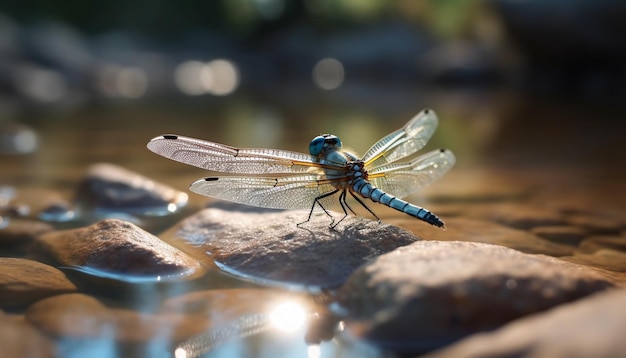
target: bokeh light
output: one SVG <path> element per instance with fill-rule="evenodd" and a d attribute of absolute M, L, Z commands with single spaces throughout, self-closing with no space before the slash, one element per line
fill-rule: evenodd
<path fill-rule="evenodd" d="M 318 87 L 327 90 L 332 90 L 338 88 L 344 82 L 344 68 L 341 62 L 333 58 L 326 58 L 319 61 L 313 68 L 313 81 Z"/>
<path fill-rule="evenodd" d="M 235 64 L 231 61 L 223 59 L 218 59 L 205 63 L 194 60 L 183 62 L 176 69 L 174 73 L 174 78 L 176 85 L 180 91 L 188 95 L 195 96 L 205 94 L 211 94 L 221 96 L 230 94 L 236 90 L 240 81 L 239 72 Z"/>
<path fill-rule="evenodd" d="M 180 91 L 188 95 L 200 95 L 205 93 L 205 87 L 201 79 L 201 74 L 205 65 L 199 61 L 192 60 L 181 63 L 175 70 L 174 75 L 174 80 L 176 85 Z"/>
<path fill-rule="evenodd" d="M 116 87 L 119 94 L 123 97 L 131 99 L 141 98 L 146 92 L 148 88 L 148 77 L 146 73 L 143 69 L 136 67 L 127 67 L 122 69 L 117 73 L 116 80 Z"/>
<path fill-rule="evenodd" d="M 66 80 L 59 72 L 30 65 L 23 65 L 16 68 L 14 72 L 14 82 L 17 89 L 25 96 L 33 100 L 43 102 L 57 102 L 61 100 L 67 95 L 68 87 Z"/>
<path fill-rule="evenodd" d="M 204 70 L 210 72 L 210 78 L 208 74 L 203 75 L 207 84 L 206 89 L 208 93 L 221 96 L 230 94 L 236 90 L 239 85 L 239 72 L 236 66 L 232 61 L 222 59 L 219 59 L 208 62 Z"/>

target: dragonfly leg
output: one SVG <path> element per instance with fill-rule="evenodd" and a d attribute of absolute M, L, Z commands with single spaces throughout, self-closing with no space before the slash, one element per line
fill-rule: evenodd
<path fill-rule="evenodd" d="M 346 200 L 346 190 L 344 189 L 340 195 L 339 198 L 339 202 L 344 213 L 344 215 L 340 220 L 333 224 L 331 222 L 331 228 L 333 229 L 348 216 L 348 212 L 346 208 L 355 215 L 357 214 L 354 211 L 349 205 Z"/>
<path fill-rule="evenodd" d="M 350 193 L 353 198 L 360 204 L 370 213 L 379 221 L 377 222 L 381 222 L 381 219 L 375 214 L 373 210 L 372 210 L 360 199 L 356 196 L 352 190 L 350 190 Z"/>
<path fill-rule="evenodd" d="M 335 219 L 324 207 L 319 200 L 335 194 L 340 190 L 338 189 L 335 190 L 324 194 L 322 194 L 316 197 L 310 210 L 307 220 L 297 224 L 298 228 L 301 225 L 306 223 L 310 221 L 313 212 L 316 204 L 320 206 L 325 213 L 332 219 L 331 224 L 331 228 L 333 224 L 335 220 Z"/>

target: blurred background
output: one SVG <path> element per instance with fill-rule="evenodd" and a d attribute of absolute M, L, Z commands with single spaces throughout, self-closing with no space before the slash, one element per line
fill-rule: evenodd
<path fill-rule="evenodd" d="M 244 147 L 263 146 L 305 151 L 311 137 L 326 132 L 336 133 L 361 154 L 378 138 L 397 128 L 426 106 L 435 109 L 440 118 L 440 128 L 431 145 L 449 147 L 458 154 L 460 166 L 492 165 L 507 166 L 589 166 L 614 169 L 623 166 L 623 141 L 626 92 L 626 2 L 619 0 L 502 0 L 486 1 L 440 0 L 436 1 L 326 0 L 119 1 L 7 1 L 0 3 L 0 152 L 4 155 L 33 154 L 10 161 L 14 170 L 3 173 L 5 181 L 33 180 L 33 175 L 48 175 L 93 161 L 110 161 L 127 166 L 148 165 L 143 171 L 157 175 L 165 163 L 145 153 L 145 142 L 162 133 L 184 134 Z"/>

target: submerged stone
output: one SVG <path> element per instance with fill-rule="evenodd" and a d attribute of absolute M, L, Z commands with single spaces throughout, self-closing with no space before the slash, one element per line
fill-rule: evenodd
<path fill-rule="evenodd" d="M 222 269 L 237 276 L 259 283 L 312 289 L 338 287 L 359 266 L 374 257 L 419 240 L 416 236 L 398 227 L 361 218 L 348 217 L 334 229 L 329 228 L 330 220 L 326 215 L 314 215 L 310 221 L 298 227 L 297 223 L 304 221 L 308 215 L 308 211 L 239 212 L 208 208 L 182 221 L 162 236 L 170 240 L 193 247 L 199 259 L 214 262 Z"/>
<path fill-rule="evenodd" d="M 158 281 L 162 280 L 195 277 L 204 270 L 198 262 L 183 252 L 162 241 L 157 237 L 130 223 L 114 219 L 107 219 L 87 227 L 76 229 L 50 232 L 38 237 L 36 241 L 37 247 L 42 253 L 55 259 L 59 264 L 72 267 L 94 275 L 129 281 L 141 280 L 146 281 Z"/>
<path fill-rule="evenodd" d="M 59 353 L 58 349 L 51 339 L 34 327 L 29 322 L 25 320 L 23 315 L 11 315 L 0 313 L 0 338 L 1 356 L 6 357 L 58 357 Z"/>
<path fill-rule="evenodd" d="M 0 258 L 0 295 L 0 307 L 5 308 L 11 308 L 24 307 L 38 300 L 52 296 L 76 291 L 76 286 L 66 278 L 62 272 L 51 266 L 38 262 L 30 260 L 17 258 Z"/>
<path fill-rule="evenodd" d="M 479 243 L 420 241 L 374 259 L 354 273 L 338 292 L 338 302 L 346 311 L 346 326 L 350 332 L 386 347 L 414 352 L 424 351 L 443 346 L 469 334 L 493 329 L 518 317 L 548 309 L 555 306 L 613 286 L 613 283 L 591 269 L 542 255 L 529 255 L 504 247 Z"/>
<path fill-rule="evenodd" d="M 187 194 L 152 180 L 139 174 L 115 165 L 106 163 L 100 163 L 90 166 L 80 186 L 78 193 L 78 200 L 87 206 L 103 210 L 129 212 L 150 215 L 164 215 L 175 212 L 186 205 L 188 200 Z"/>
<path fill-rule="evenodd" d="M 0 217 L 0 245 L 10 245 L 12 246 L 29 244 L 38 236 L 44 233 L 52 231 L 53 227 L 49 224 L 37 221 L 19 218 Z"/>

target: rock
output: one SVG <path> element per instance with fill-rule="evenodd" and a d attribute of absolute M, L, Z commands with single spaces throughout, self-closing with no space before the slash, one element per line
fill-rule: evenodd
<path fill-rule="evenodd" d="M 0 289 L 0 307 L 5 308 L 14 308 L 27 306 L 32 303 L 44 298 L 65 293 L 76 291 L 76 286 L 66 278 L 62 272 L 51 266 L 31 260 L 15 258 L 0 258 Z"/>
<path fill-rule="evenodd" d="M 600 250 L 607 249 L 618 251 L 622 253 L 626 254 L 626 236 L 598 235 L 596 236 L 591 236 L 582 241 L 579 246 L 578 251 L 582 253 L 593 253 Z"/>
<path fill-rule="evenodd" d="M 509 203 L 490 205 L 472 211 L 470 214 L 473 217 L 494 221 L 503 225 L 519 229 L 527 230 L 539 226 L 546 226 L 561 225 L 566 223 L 564 217 L 558 210 L 531 204 Z"/>
<path fill-rule="evenodd" d="M 495 328 L 521 316 L 541 311 L 615 285 L 591 269 L 542 255 L 529 255 L 501 246 L 464 242 L 420 241 L 376 258 L 357 270 L 338 291 L 338 303 L 346 310 L 347 316 L 345 322 L 349 332 L 389 348 L 415 352 L 424 351 L 443 346 L 466 335 Z"/>
<path fill-rule="evenodd" d="M 583 265 L 586 265 L 612 271 L 616 271 L 626 273 L 626 253 L 620 251 L 609 249 L 600 249 L 592 253 L 580 253 L 578 252 L 572 256 L 561 257 L 563 260 Z"/>
<path fill-rule="evenodd" d="M 43 332 L 53 337 L 68 339 L 72 338 L 93 339 L 114 343 L 116 341 L 144 343 L 156 337 L 168 338 L 172 332 L 172 327 L 179 325 L 181 321 L 181 317 L 162 316 L 119 308 L 110 308 L 95 298 L 84 294 L 75 293 L 56 296 L 38 302 L 30 306 L 25 313 L 26 319 Z"/>
<path fill-rule="evenodd" d="M 204 272 L 203 267 L 195 260 L 183 252 L 162 241 L 153 235 L 130 223 L 114 219 L 107 219 L 87 227 L 69 230 L 51 232 L 38 237 L 36 241 L 38 249 L 44 254 L 53 258 L 62 265 L 75 267 L 92 274 L 123 280 L 134 280 L 139 278 L 149 281 L 159 281 L 171 279 L 191 278 Z"/>
<path fill-rule="evenodd" d="M 44 233 L 52 231 L 54 229 L 51 225 L 37 221 L 18 218 L 0 217 L 0 245 L 22 245 L 30 243 L 38 236 Z"/>
<path fill-rule="evenodd" d="M 576 226 L 560 225 L 553 226 L 541 226 L 535 227 L 530 230 L 531 233 L 540 237 L 551 241 L 557 243 L 576 245 L 587 235 L 587 231 L 582 228 Z"/>
<path fill-rule="evenodd" d="M 58 192 L 47 188 L 33 187 L 24 187 L 17 190 L 7 203 L 3 210 L 10 216 L 14 216 L 39 220 L 56 221 L 68 221 L 75 217 L 73 206 L 65 197 Z"/>
<path fill-rule="evenodd" d="M 178 245 L 184 244 L 196 248 L 196 257 L 209 263 L 213 261 L 222 269 L 232 274 L 260 283 L 294 287 L 321 288 L 336 287 L 343 283 L 353 270 L 373 257 L 419 240 L 419 238 L 404 230 L 390 225 L 361 218 L 348 217 L 334 230 L 329 227 L 330 219 L 325 215 L 314 215 L 309 222 L 298 228 L 297 223 L 304 221 L 308 215 L 308 211 L 297 211 L 245 213 L 208 208 L 182 221 L 162 236 Z"/>
<path fill-rule="evenodd" d="M 105 163 L 101 163 L 90 166 L 80 186 L 78 193 L 78 200 L 85 205 L 99 209 L 137 213 L 152 215 L 162 215 L 175 212 L 186 205 L 188 200 L 187 193 L 182 192 L 116 165 Z"/>
<path fill-rule="evenodd" d="M 38 214 L 39 219 L 46 221 L 53 222 L 64 222 L 73 220 L 76 216 L 76 213 L 72 205 L 68 202 L 63 200 L 64 201 L 56 201 L 47 203 Z"/>
<path fill-rule="evenodd" d="M 574 213 L 566 215 L 565 219 L 569 224 L 583 228 L 592 234 L 619 234 L 625 226 L 616 220 L 610 219 L 610 218 L 595 214 L 583 213 Z"/>
<path fill-rule="evenodd" d="M 623 334 L 626 330 L 626 312 L 623 308 L 626 297 L 626 290 L 620 289 L 596 294 L 573 303 L 562 305 L 547 312 L 519 319 L 493 332 L 471 336 L 449 347 L 425 356 L 429 358 L 457 357 L 461 358 L 480 357 L 552 357 L 556 358 L 577 357 L 589 357 L 604 358 L 623 357 L 626 351 L 626 341 Z"/>
<path fill-rule="evenodd" d="M 452 218 L 446 219 L 446 230 L 444 230 L 424 224 L 418 220 L 409 217 L 405 217 L 387 220 L 390 222 L 407 229 L 417 234 L 425 240 L 448 241 L 463 241 L 476 242 L 500 245 L 515 249 L 526 253 L 535 254 L 544 254 L 552 256 L 563 256 L 573 254 L 575 248 L 571 246 L 551 242 L 524 231 L 507 227 L 500 224 L 482 220 L 469 218 Z"/>
<path fill-rule="evenodd" d="M 0 312 L 0 347 L 2 347 L 2 356 L 7 357 L 58 357 L 59 355 L 55 346 L 51 339 L 40 332 L 29 323 L 25 321 L 23 315 L 5 315 Z"/>

